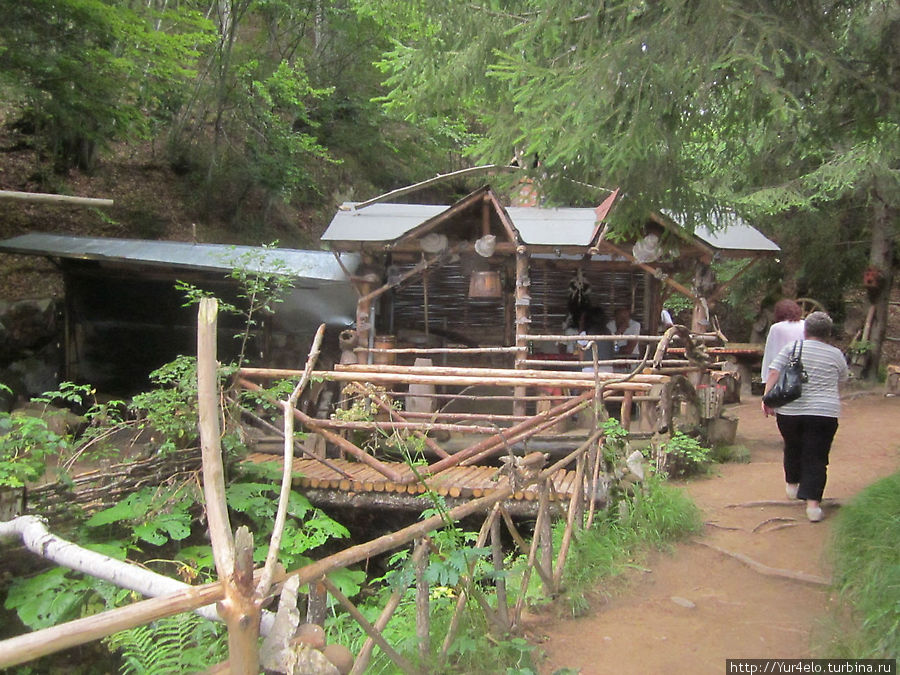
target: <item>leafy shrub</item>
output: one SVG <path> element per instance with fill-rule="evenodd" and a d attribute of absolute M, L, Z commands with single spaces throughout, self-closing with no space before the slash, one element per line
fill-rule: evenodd
<path fill-rule="evenodd" d="M 698 472 L 711 462 L 711 450 L 701 445 L 698 440 L 679 431 L 675 431 L 670 439 L 654 447 L 652 456 L 657 472 L 673 477 L 690 475 Z"/>

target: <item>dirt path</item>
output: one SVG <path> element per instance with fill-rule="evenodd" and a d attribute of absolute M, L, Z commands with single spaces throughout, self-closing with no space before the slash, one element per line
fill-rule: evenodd
<path fill-rule="evenodd" d="M 724 673 L 726 658 L 811 658 L 811 641 L 829 601 L 825 586 L 768 576 L 727 555 L 697 543 L 683 543 L 670 554 L 655 554 L 644 564 L 646 571 L 635 571 L 616 584 L 609 598 L 596 600 L 589 617 L 534 625 L 532 633 L 547 654 L 539 672 L 548 675 L 564 667 L 583 675 L 679 673 Z M 781 463 L 781 443 L 773 418 L 765 419 L 759 411 L 758 396 L 731 408 L 740 418 L 737 441 L 751 450 L 751 463 L 719 465 L 713 477 L 689 482 L 686 488 L 703 511 L 707 527 L 699 541 L 743 555 L 767 566 L 823 578 L 830 577 L 825 548 L 835 510 L 863 488 L 900 467 L 900 399 L 871 394 L 845 399 L 844 413 L 832 452 L 823 523 L 808 523 L 802 503 L 785 501 Z M 730 505 L 773 499 L 785 504 L 734 507 Z"/>

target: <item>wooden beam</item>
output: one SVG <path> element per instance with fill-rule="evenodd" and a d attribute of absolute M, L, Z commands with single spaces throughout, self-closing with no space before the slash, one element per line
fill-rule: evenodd
<path fill-rule="evenodd" d="M 57 203 L 96 207 L 105 206 L 112 206 L 115 201 L 111 199 L 79 197 L 64 195 L 41 193 L 36 193 L 4 190 L 0 190 L 0 199 L 5 199 L 43 203 Z"/>
<path fill-rule="evenodd" d="M 421 189 L 445 180 L 483 173 L 488 173 L 496 171 L 503 172 L 520 171 L 519 167 L 490 164 L 467 168 L 445 174 L 439 174 L 432 178 L 401 188 L 396 189 L 371 199 L 355 204 L 353 208 L 358 210 L 379 202 L 386 201 Z"/>
<path fill-rule="evenodd" d="M 459 246 L 455 246 L 431 258 L 423 260 L 414 267 L 405 272 L 393 281 L 389 282 L 374 290 L 360 297 L 358 301 L 359 304 L 368 303 L 377 298 L 386 292 L 401 285 L 414 276 L 421 273 L 430 268 L 438 267 L 444 264 L 453 254 L 458 253 Z"/>
<path fill-rule="evenodd" d="M 634 264 L 686 296 L 699 303 L 699 298 L 689 289 L 682 284 L 669 277 L 660 270 L 649 265 L 638 261 L 631 253 L 608 241 L 604 241 L 603 246 L 631 260 Z"/>

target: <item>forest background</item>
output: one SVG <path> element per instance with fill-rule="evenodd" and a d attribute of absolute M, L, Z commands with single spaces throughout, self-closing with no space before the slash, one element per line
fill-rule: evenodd
<path fill-rule="evenodd" d="M 618 187 L 624 196 L 610 216 L 620 237 L 648 210 L 665 208 L 691 222 L 734 210 L 781 245 L 781 259 L 756 266 L 734 290 L 729 303 L 749 321 L 765 303 L 782 295 L 815 297 L 843 323 L 850 293 L 873 307 L 870 340 L 855 347 L 867 360 L 865 374 L 877 376 L 896 269 L 900 168 L 900 6 L 890 0 L 613 0 L 609 1 L 279 0 L 0 0 L 0 189 L 114 198 L 114 208 L 98 210 L 2 201 L 0 233 L 4 238 L 29 231 L 250 244 L 278 241 L 284 246 L 313 248 L 339 202 L 368 198 L 433 176 L 473 165 L 518 163 L 520 172 L 490 177 L 500 189 L 529 176 L 548 205 L 594 206 Z M 2 300 L 60 294 L 49 262 L 3 255 Z M 412 196 L 415 200 L 447 204 L 484 181 L 480 178 L 447 182 Z"/>
<path fill-rule="evenodd" d="M 900 7 L 890 1 L 621 1 L 594 3 L 535 0 L 466 2 L 361 0 L 148 0 L 37 0 L 26 3 L 3 0 L 0 30 L 0 188 L 114 198 L 117 206 L 105 211 L 5 203 L 0 227 L 5 237 L 29 231 L 252 244 L 277 241 L 284 246 L 315 248 L 338 203 L 372 196 L 449 171 L 478 164 L 520 165 L 520 173 L 489 178 L 497 186 L 531 176 L 547 205 L 595 206 L 616 187 L 625 195 L 610 217 L 622 237 L 646 210 L 665 208 L 692 222 L 733 209 L 783 247 L 781 259 L 753 268 L 730 300 L 747 321 L 780 295 L 815 297 L 843 322 L 847 292 L 857 291 L 874 309 L 869 341 L 853 346 L 866 357 L 865 374 L 877 376 L 897 260 L 900 57 Z M 55 281 L 38 262 L 4 255 L 5 300 L 40 293 Z M 411 196 L 420 202 L 450 203 L 486 178 L 451 181 Z"/>

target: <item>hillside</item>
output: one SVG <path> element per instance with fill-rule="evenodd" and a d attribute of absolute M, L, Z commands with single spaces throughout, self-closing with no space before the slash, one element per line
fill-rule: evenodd
<path fill-rule="evenodd" d="M 332 202 L 327 200 L 302 210 L 282 204 L 268 207 L 265 219 L 259 213 L 264 207 L 250 199 L 242 218 L 253 227 L 212 209 L 203 209 L 199 192 L 148 143 L 114 148 L 91 174 L 74 169 L 63 175 L 38 175 L 36 153 L 27 146 L 27 140 L 9 129 L 0 116 L 0 189 L 27 192 L 45 192 L 112 199 L 115 205 L 106 209 L 79 206 L 42 204 L 10 200 L 0 201 L 0 239 L 31 232 L 92 236 L 210 242 L 252 245 L 277 241 L 284 246 L 313 249 L 332 212 Z M 49 262 L 30 256 L 2 255 L 0 259 L 0 299 L 11 301 L 27 298 L 55 296 L 62 290 Z M 265 220 L 269 223 L 265 228 L 258 224 Z"/>

